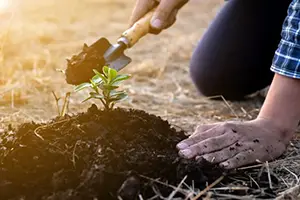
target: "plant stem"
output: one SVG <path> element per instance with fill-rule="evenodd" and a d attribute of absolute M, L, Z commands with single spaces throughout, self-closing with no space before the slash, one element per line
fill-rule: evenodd
<path fill-rule="evenodd" d="M 104 95 L 104 100 L 101 99 L 102 102 L 105 108 L 105 110 L 109 110 L 109 92 L 108 94 L 106 90 L 103 90 L 102 93 L 103 97 Z"/>
<path fill-rule="evenodd" d="M 64 117 L 68 109 L 69 101 L 71 93 L 69 92 L 67 92 L 65 98 L 64 102 L 60 115 L 60 117 Z"/>
<path fill-rule="evenodd" d="M 110 110 L 113 110 L 114 104 L 112 101 L 111 105 Z"/>
<path fill-rule="evenodd" d="M 101 98 L 100 100 L 105 107 L 106 104 Z"/>
<path fill-rule="evenodd" d="M 56 103 L 57 111 L 59 116 L 60 116 L 60 112 L 59 103 L 60 98 L 56 96 L 55 92 L 53 90 L 52 93 L 55 99 Z"/>

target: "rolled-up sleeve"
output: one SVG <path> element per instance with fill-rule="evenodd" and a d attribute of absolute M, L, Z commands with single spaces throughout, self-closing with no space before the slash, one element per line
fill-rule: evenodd
<path fill-rule="evenodd" d="M 300 0 L 293 0 L 288 9 L 287 16 L 284 21 L 281 36 L 282 37 L 274 56 L 271 68 L 271 71 L 288 77 L 300 79 Z"/>

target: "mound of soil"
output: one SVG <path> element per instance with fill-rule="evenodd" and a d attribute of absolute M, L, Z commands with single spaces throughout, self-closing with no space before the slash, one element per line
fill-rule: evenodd
<path fill-rule="evenodd" d="M 206 184 L 214 181 L 222 174 L 221 170 L 208 165 L 202 166 L 192 160 L 185 160 L 179 157 L 175 145 L 186 137 L 182 131 L 178 131 L 167 122 L 158 117 L 139 110 L 132 109 L 128 110 L 118 108 L 112 111 L 101 111 L 93 104 L 86 112 L 62 118 L 56 118 L 45 124 L 29 123 L 23 124 L 16 129 L 10 129 L 4 134 L 0 136 L 0 199 L 11 200 L 17 199 L 42 200 L 63 199 L 81 200 L 98 199 L 105 200 L 116 199 L 120 196 L 124 199 L 135 199 L 136 195 L 140 194 L 146 199 L 154 196 L 152 182 L 144 177 L 157 178 L 163 182 L 167 182 L 172 185 L 176 185 L 187 175 L 186 184 L 192 184 L 201 189 L 205 188 Z M 168 195 L 173 189 L 163 186 L 159 188 L 162 195 Z"/>

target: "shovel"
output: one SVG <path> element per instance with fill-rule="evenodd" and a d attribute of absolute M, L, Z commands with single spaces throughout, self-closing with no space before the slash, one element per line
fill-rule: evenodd
<path fill-rule="evenodd" d="M 153 15 L 155 8 L 154 8 L 143 17 L 139 20 L 130 28 L 123 32 L 115 44 L 111 44 L 106 38 L 101 38 L 90 46 L 84 43 L 83 49 L 78 55 L 74 55 L 71 59 L 67 59 L 67 68 L 65 72 L 67 84 L 76 85 L 86 82 L 88 82 L 94 75 L 93 68 L 100 72 L 102 72 L 102 67 L 107 66 L 116 70 L 119 71 L 129 64 L 133 60 L 124 54 L 124 51 L 132 47 L 144 36 L 149 33 L 151 28 L 150 21 Z"/>

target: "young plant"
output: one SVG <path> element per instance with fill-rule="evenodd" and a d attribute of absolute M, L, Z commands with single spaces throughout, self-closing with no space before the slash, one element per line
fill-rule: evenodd
<path fill-rule="evenodd" d="M 57 110 L 58 114 L 58 116 L 62 118 L 63 117 L 65 116 L 67 112 L 69 107 L 70 97 L 71 93 L 69 92 L 66 93 L 65 98 L 63 101 L 64 101 L 62 108 L 63 109 L 60 109 L 59 102 L 62 98 L 57 96 L 53 90 L 52 93 L 55 99 L 56 103 Z"/>
<path fill-rule="evenodd" d="M 90 82 L 79 84 L 81 85 L 76 86 L 75 91 L 76 92 L 88 88 L 92 89 L 93 91 L 89 93 L 89 97 L 84 100 L 83 102 L 84 102 L 91 99 L 99 99 L 102 103 L 104 106 L 106 110 L 112 110 L 115 104 L 127 98 L 128 96 L 126 92 L 124 91 L 117 91 L 121 82 L 130 78 L 130 75 L 119 75 L 116 70 L 108 67 L 109 66 L 104 66 L 102 70 L 103 74 L 99 73 L 97 70 L 93 70 L 96 75 L 90 80 Z"/>

